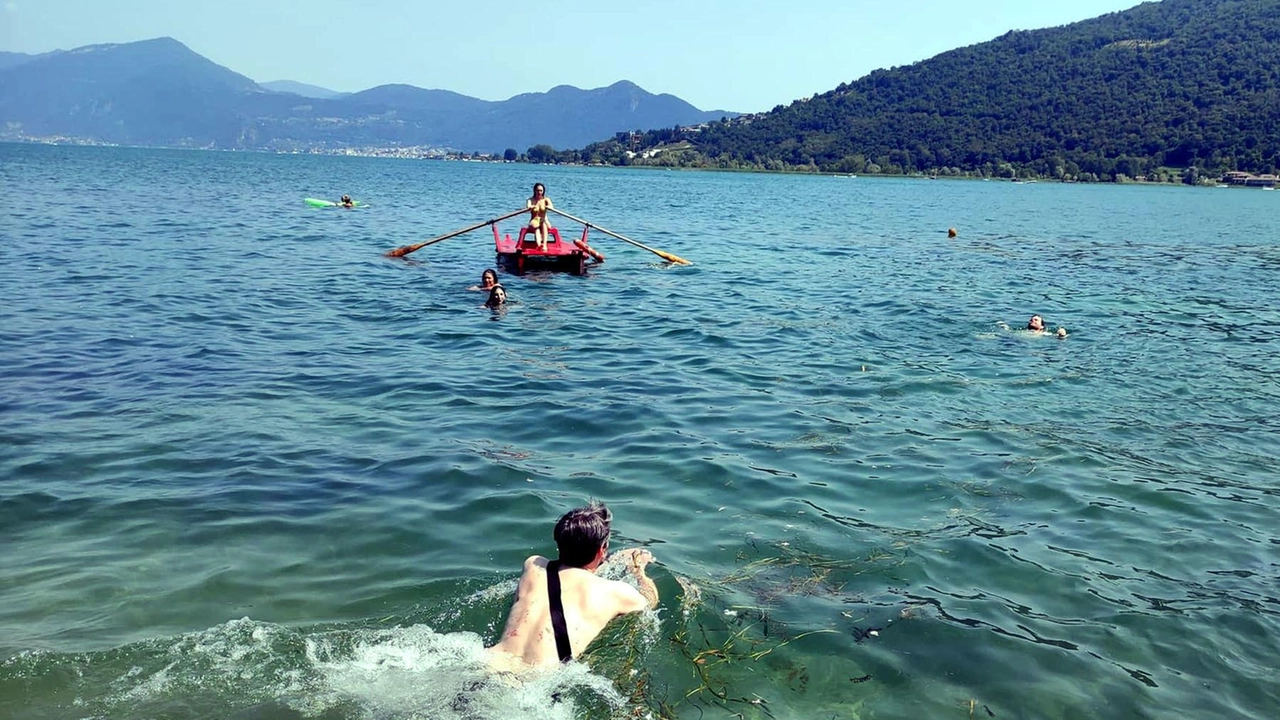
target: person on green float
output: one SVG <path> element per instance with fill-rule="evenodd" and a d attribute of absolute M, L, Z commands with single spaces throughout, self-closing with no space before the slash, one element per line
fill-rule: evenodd
<path fill-rule="evenodd" d="M 350 196 L 345 194 L 341 197 L 340 204 L 345 208 L 354 208 L 354 203 Z"/>

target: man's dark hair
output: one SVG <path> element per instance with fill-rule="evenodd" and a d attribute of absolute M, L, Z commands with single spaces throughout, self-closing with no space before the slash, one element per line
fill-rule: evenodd
<path fill-rule="evenodd" d="M 593 500 L 589 505 L 571 510 L 560 518 L 554 529 L 554 537 L 559 550 L 559 560 L 565 565 L 575 567 L 584 567 L 593 561 L 600 548 L 607 542 L 610 533 L 611 511 L 602 503 Z"/>

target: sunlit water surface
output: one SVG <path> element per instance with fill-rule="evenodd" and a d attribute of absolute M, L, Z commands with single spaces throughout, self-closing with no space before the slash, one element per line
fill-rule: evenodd
<path fill-rule="evenodd" d="M 1275 672 L 1280 588 L 1280 385 L 1280 192 L 699 173 L 119 149 L 0 146 L 0 609 L 0 717 L 18 720 L 161 718 L 297 719 L 578 717 L 1139 718 L 1275 717 L 1280 698 Z M 524 682 L 486 676 L 481 648 L 498 634 L 524 557 L 552 551 L 553 520 L 593 496 L 615 510 L 615 547 L 643 543 L 656 554 L 661 609 L 611 628 L 581 664 Z M 513 302 L 493 313 L 469 287 L 494 260 L 487 228 L 390 261 L 383 252 L 517 209 L 533 181 L 544 181 L 557 206 L 646 244 L 693 260 L 684 268 L 594 231 L 590 239 L 609 259 L 586 275 L 502 276 Z M 1071 333 L 1065 341 L 1014 331 L 1034 312 Z M 349 194 L 372 205 L 356 211 L 308 208 L 301 199 Z"/>

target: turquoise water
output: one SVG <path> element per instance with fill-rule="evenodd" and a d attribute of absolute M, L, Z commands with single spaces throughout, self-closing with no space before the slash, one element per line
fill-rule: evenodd
<path fill-rule="evenodd" d="M 1280 313 L 1280 192 L 638 171 L 346 158 L 0 145 L 0 423 L 0 717 L 15 719 L 597 717 L 1117 718 L 1274 717 L 1280 698 L 1274 667 L 1279 627 Z M 522 686 L 477 682 L 480 647 L 497 637 L 524 557 L 551 551 L 554 519 L 593 496 L 614 508 L 614 546 L 649 546 L 663 603 L 656 614 L 619 623 L 579 665 Z M 391 261 L 381 253 L 517 209 L 537 180 L 562 209 L 695 263 L 681 268 L 609 237 L 591 236 L 609 260 L 586 275 L 502 276 L 513 303 L 493 313 L 469 287 L 493 261 L 491 236 L 480 230 Z M 301 199 L 349 193 L 372 204 L 358 211 L 307 208 Z M 1071 331 L 1065 341 L 1014 331 L 1034 312 Z"/>

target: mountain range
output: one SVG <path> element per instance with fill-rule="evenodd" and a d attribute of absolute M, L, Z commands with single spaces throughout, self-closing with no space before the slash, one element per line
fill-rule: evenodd
<path fill-rule="evenodd" d="M 206 59 L 170 37 L 131 43 L 98 45 L 36 55 L 0 52 L 0 139 L 63 137 L 130 145 L 283 150 L 349 147 L 428 147 L 494 153 L 540 145 L 562 148 L 578 147 L 626 131 L 696 124 L 737 115 L 723 111 L 702 111 L 670 94 L 652 94 L 626 80 L 590 91 L 562 85 L 544 93 L 522 94 L 501 102 L 487 101 L 444 90 L 431 90 L 405 85 L 385 85 L 346 95 L 283 80 L 263 85 Z"/>
<path fill-rule="evenodd" d="M 1280 0 L 1161 0 L 1065 26 L 1004 34 L 988 42 L 956 49 L 907 66 L 884 69 L 762 114 L 705 113 L 670 95 L 653 95 L 626 81 L 587 91 L 565 86 L 494 103 L 444 91 L 390 84 L 346 95 L 294 83 L 257 84 L 190 51 L 171 38 L 32 56 L 0 52 L 0 138 L 60 135 L 131 144 L 258 149 L 429 146 L 488 152 L 529 149 L 528 158 L 538 160 L 856 173 L 1056 177 L 1079 180 L 1141 178 L 1190 181 L 1231 171 L 1272 174 L 1280 167 Z"/>

